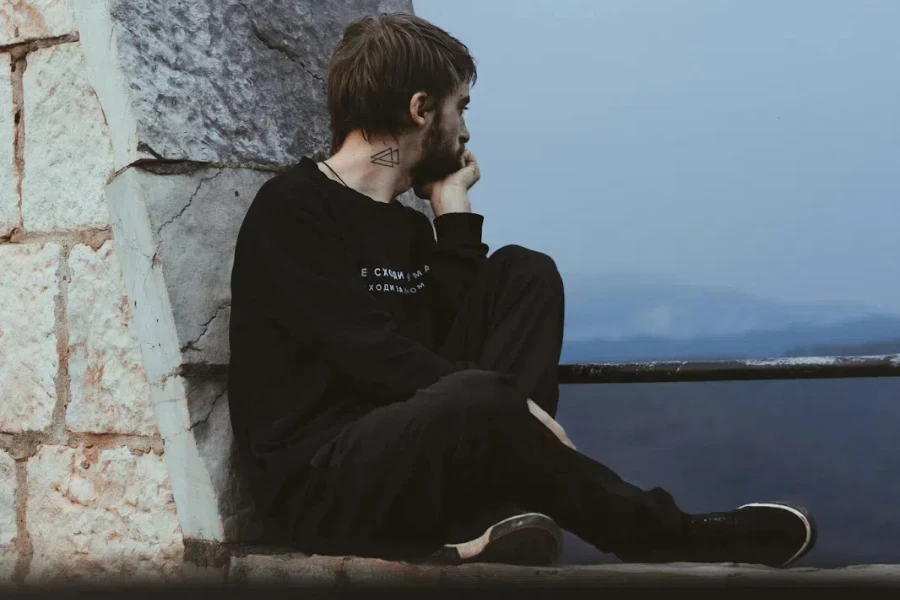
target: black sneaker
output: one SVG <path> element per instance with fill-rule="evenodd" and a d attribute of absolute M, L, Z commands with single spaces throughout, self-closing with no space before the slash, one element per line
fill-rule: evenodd
<path fill-rule="evenodd" d="M 486 563 L 499 563 L 526 566 L 549 566 L 559 559 L 562 549 L 562 532 L 558 525 L 548 516 L 538 513 L 531 512 L 518 514 L 501 520 L 488 527 L 478 536 L 459 543 L 449 543 L 427 559 L 425 562 L 456 565 L 477 562 Z"/>
<path fill-rule="evenodd" d="M 806 555 L 815 545 L 817 537 L 816 524 L 811 515 L 803 508 L 783 502 L 764 502 L 744 505 L 733 511 L 692 516 L 689 537 L 690 550 L 684 560 L 692 562 L 724 562 L 756 564 L 779 568 L 787 567 Z"/>

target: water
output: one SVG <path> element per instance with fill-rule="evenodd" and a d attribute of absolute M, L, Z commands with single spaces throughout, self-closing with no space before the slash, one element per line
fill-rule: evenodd
<path fill-rule="evenodd" d="M 877 379 L 640 384 L 568 385 L 562 388 L 558 418 L 580 451 L 610 466 L 628 480 L 643 487 L 660 486 L 670 491 L 685 511 L 696 512 L 728 509 L 747 502 L 771 500 L 798 501 L 812 511 L 820 527 L 817 547 L 800 564 L 810 566 L 900 562 L 900 437 L 900 378 Z M 573 563 L 614 561 L 571 535 L 566 538 L 565 562 Z"/>

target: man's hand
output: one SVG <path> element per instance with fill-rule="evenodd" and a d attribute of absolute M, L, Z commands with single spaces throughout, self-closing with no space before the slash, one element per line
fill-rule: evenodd
<path fill-rule="evenodd" d="M 571 441 L 562 427 L 547 413 L 529 398 L 527 402 L 529 410 L 541 423 L 548 427 L 561 442 L 574 450 L 575 446 Z"/>
<path fill-rule="evenodd" d="M 430 182 L 413 190 L 418 197 L 430 200 L 435 217 L 448 213 L 459 212 L 471 212 L 471 205 L 467 193 L 470 188 L 480 179 L 480 170 L 473 153 L 467 149 L 463 154 L 460 162 L 461 168 L 440 181 Z"/>

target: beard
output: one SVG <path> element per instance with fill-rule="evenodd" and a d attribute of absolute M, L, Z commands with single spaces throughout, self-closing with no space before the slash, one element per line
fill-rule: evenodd
<path fill-rule="evenodd" d="M 412 185 L 416 189 L 427 183 L 441 180 L 462 168 L 461 159 L 465 148 L 455 148 L 455 139 L 444 135 L 439 121 L 436 120 L 424 139 L 422 156 L 418 163 L 411 170 Z"/>

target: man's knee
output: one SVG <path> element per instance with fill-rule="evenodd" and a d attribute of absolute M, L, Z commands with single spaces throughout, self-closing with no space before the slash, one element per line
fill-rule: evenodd
<path fill-rule="evenodd" d="M 562 279 L 554 259 L 547 254 L 517 245 L 506 245 L 497 250 L 489 257 L 489 263 L 500 269 L 510 269 L 516 272 L 528 274 L 554 286 L 562 287 Z"/>
<path fill-rule="evenodd" d="M 445 397 L 450 401 L 447 405 L 449 410 L 474 410 L 478 412 L 498 410 L 502 411 L 512 407 L 524 410 L 526 399 L 524 393 L 514 386 L 509 377 L 493 371 L 477 369 L 465 369 L 445 376 L 429 388 L 429 392 Z"/>

